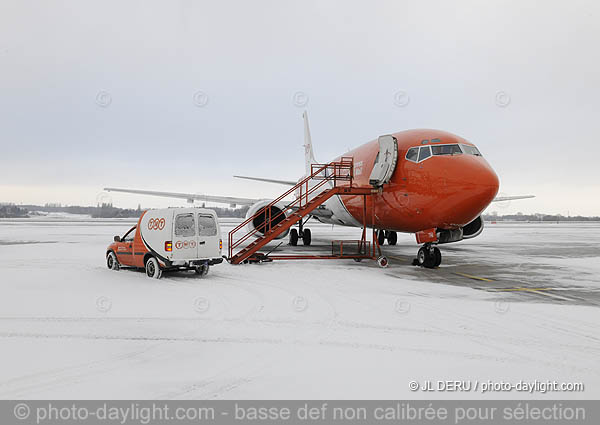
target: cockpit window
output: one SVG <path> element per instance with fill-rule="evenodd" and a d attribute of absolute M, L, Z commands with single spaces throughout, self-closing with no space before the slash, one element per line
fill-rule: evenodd
<path fill-rule="evenodd" d="M 412 161 L 416 162 L 418 157 L 419 148 L 417 147 L 413 147 L 408 150 L 406 154 L 406 159 Z"/>
<path fill-rule="evenodd" d="M 475 146 L 463 144 L 445 144 L 443 145 L 434 145 L 417 147 L 413 147 L 407 150 L 406 155 L 406 159 L 413 162 L 420 162 L 432 156 L 438 156 L 449 155 L 451 156 L 464 154 L 478 156 L 482 156 L 478 149 Z"/>
<path fill-rule="evenodd" d="M 468 145 L 463 145 L 465 144 L 461 145 L 461 146 L 463 150 L 466 154 L 478 156 L 482 156 L 479 150 L 474 146 Z"/>
<path fill-rule="evenodd" d="M 420 149 L 419 156 L 418 160 L 419 162 L 431 156 L 430 146 L 422 146 Z"/>
<path fill-rule="evenodd" d="M 457 144 L 454 144 L 450 145 L 435 145 L 431 146 L 432 151 L 433 155 L 449 155 L 462 154 L 462 152 L 461 147 Z"/>

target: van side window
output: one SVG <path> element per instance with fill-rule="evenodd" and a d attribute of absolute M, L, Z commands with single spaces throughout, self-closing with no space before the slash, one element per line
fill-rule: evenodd
<path fill-rule="evenodd" d="M 194 216 L 191 212 L 187 214 L 180 214 L 176 216 L 175 223 L 175 235 L 177 236 L 186 237 L 195 236 L 195 229 Z"/>
<path fill-rule="evenodd" d="M 420 148 L 420 151 L 418 160 L 421 161 L 431 156 L 430 147 L 428 146 L 424 146 Z"/>
<path fill-rule="evenodd" d="M 217 236 L 217 229 L 215 220 L 213 216 L 208 214 L 198 214 L 198 236 Z"/>

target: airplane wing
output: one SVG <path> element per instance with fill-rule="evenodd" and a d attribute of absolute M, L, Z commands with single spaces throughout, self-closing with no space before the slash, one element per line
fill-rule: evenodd
<path fill-rule="evenodd" d="M 104 188 L 105 191 L 112 192 L 120 192 L 154 196 L 186 199 L 189 203 L 193 203 L 194 201 L 211 202 L 227 204 L 232 206 L 241 205 L 252 205 L 261 200 L 260 199 L 240 198 L 235 197 L 217 196 L 199 194 L 195 194 L 172 192 L 168 192 L 152 191 L 132 189 L 108 188 Z"/>
<path fill-rule="evenodd" d="M 499 202 L 513 200 L 535 198 L 535 195 L 520 195 L 516 196 L 499 196 L 493 199 L 492 202 Z"/>
<path fill-rule="evenodd" d="M 251 180 L 264 182 L 273 183 L 291 186 L 295 186 L 298 182 L 284 180 L 280 180 L 263 178 L 244 176 L 239 176 L 235 175 L 232 177 L 237 178 Z"/>

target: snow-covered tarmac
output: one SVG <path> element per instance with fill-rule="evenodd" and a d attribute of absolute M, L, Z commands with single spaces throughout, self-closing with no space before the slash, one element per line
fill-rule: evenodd
<path fill-rule="evenodd" d="M 425 270 L 409 265 L 418 248 L 412 235 L 400 235 L 398 247 L 383 247 L 391 262 L 389 269 L 380 269 L 371 261 L 284 261 L 258 265 L 215 265 L 205 279 L 179 272 L 155 281 L 136 271 L 110 271 L 105 267 L 104 253 L 114 234 L 124 234 L 132 220 L 42 219 L 0 220 L 0 340 L 0 398 L 184 398 L 304 398 L 308 399 L 505 398 L 600 398 L 600 224 L 489 224 L 479 238 L 441 247 L 445 260 L 438 270 Z M 481 392 L 481 383 L 532 381 L 583 382 L 584 392 Z M 448 380 L 477 381 L 478 390 L 451 392 L 412 392 L 408 385 L 413 382 Z M 330 239 L 356 239 L 360 230 L 312 224 L 314 250 L 327 249 Z M 224 234 L 233 222 L 224 222 Z"/>

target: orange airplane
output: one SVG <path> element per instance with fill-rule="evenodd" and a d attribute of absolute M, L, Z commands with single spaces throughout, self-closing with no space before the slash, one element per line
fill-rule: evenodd
<path fill-rule="evenodd" d="M 476 237 L 482 232 L 484 224 L 481 215 L 491 202 L 530 198 L 532 195 L 496 197 L 499 186 L 498 176 L 474 144 L 456 135 L 443 131 L 426 129 L 404 131 L 380 137 L 344 154 L 343 158 L 353 158 L 353 186 L 379 188 L 379 192 L 369 197 L 369 210 L 374 211 L 374 217 L 369 217 L 368 222 L 374 223 L 379 244 L 396 245 L 398 232 L 415 233 L 417 243 L 422 244 L 414 263 L 430 269 L 441 265 L 442 257 L 438 245 Z M 306 220 L 313 218 L 323 223 L 363 228 L 363 197 L 359 195 L 335 195 L 311 212 L 307 219 L 299 221 L 298 229 L 294 228 L 281 234 L 279 238 L 289 235 L 290 245 L 297 245 L 299 238 L 306 245 L 311 245 L 311 230 L 305 227 Z M 268 200 L 129 189 L 105 188 L 106 191 L 122 192 L 185 199 L 189 202 L 200 201 L 250 206 L 246 218 L 252 217 L 272 202 Z M 305 111 L 304 115 L 305 153 L 306 176 L 311 174 L 311 167 L 315 162 L 307 115 Z M 248 225 L 259 234 L 265 226 L 266 214 L 259 214 Z M 255 177 L 233 176 L 239 178 L 295 186 L 298 182 Z M 271 207 L 273 217 L 283 210 L 276 205 Z"/>

